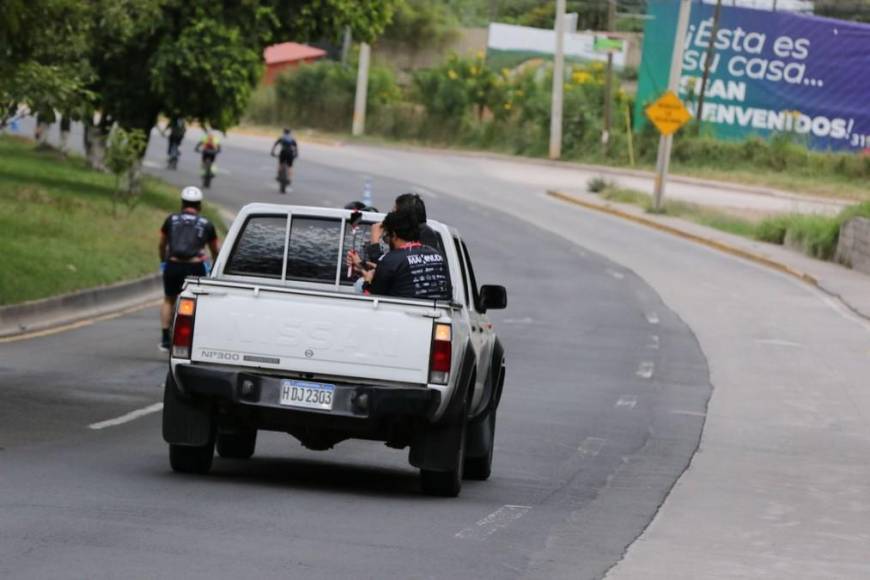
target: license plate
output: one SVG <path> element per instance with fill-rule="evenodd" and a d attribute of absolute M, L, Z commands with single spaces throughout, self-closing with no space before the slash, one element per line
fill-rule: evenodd
<path fill-rule="evenodd" d="M 333 406 L 335 385 L 285 379 L 281 381 L 281 386 L 279 402 L 281 405 L 324 410 L 332 410 Z"/>

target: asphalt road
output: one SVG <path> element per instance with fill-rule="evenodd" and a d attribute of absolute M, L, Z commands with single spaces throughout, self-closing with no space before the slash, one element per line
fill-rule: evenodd
<path fill-rule="evenodd" d="M 286 434 L 261 434 L 256 456 L 247 462 L 218 459 L 209 477 L 188 477 L 171 473 L 157 413 L 94 430 L 90 426 L 159 403 L 166 361 L 157 350 L 157 309 L 148 309 L 59 334 L 0 345 L 0 578 L 230 577 L 355 578 L 601 578 L 646 527 L 696 451 L 711 390 L 707 363 L 690 328 L 661 301 L 656 292 L 634 273 L 543 228 L 474 201 L 480 182 L 444 192 L 427 184 L 423 191 L 431 216 L 457 226 L 466 238 L 480 283 L 503 283 L 509 290 L 509 309 L 491 315 L 507 350 L 508 372 L 498 426 L 493 476 L 488 482 L 467 482 L 459 499 L 436 499 L 422 495 L 405 453 L 372 442 L 345 442 L 328 452 L 309 452 Z M 256 200 L 335 206 L 360 197 L 367 172 L 319 162 L 303 150 L 293 194 L 281 197 L 273 180 L 274 162 L 266 154 L 228 141 L 218 163 L 220 172 L 208 197 L 231 209 Z M 197 181 L 196 161 L 187 143 L 178 172 L 161 171 L 163 140 L 154 139 L 147 166 L 179 185 Z M 375 204 L 386 210 L 394 196 L 421 184 L 372 172 Z"/>

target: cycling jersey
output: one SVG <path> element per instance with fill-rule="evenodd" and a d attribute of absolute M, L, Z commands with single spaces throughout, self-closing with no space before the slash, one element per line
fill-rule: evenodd
<path fill-rule="evenodd" d="M 207 152 L 212 153 L 217 152 L 220 146 L 220 142 L 219 138 L 213 135 L 206 135 L 201 138 L 200 143 L 201 149 L 203 152 Z"/>

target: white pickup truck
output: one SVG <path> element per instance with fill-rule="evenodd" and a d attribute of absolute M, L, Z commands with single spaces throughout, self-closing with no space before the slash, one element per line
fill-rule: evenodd
<path fill-rule="evenodd" d="M 212 466 L 215 444 L 221 457 L 244 459 L 253 456 L 258 429 L 289 433 L 310 449 L 325 450 L 348 438 L 379 440 L 396 449 L 410 447 L 409 462 L 420 469 L 422 489 L 432 495 L 457 496 L 464 478 L 487 479 L 491 470 L 497 410 L 505 377 L 505 356 L 485 311 L 507 306 L 503 286 L 477 286 L 468 249 L 455 228 L 430 220 L 428 224 L 440 238 L 452 281 L 452 299 L 439 301 L 359 294 L 343 261 L 348 249 L 363 251 L 372 224 L 382 221 L 383 213 L 354 214 L 349 210 L 252 203 L 242 209 L 233 223 L 209 278 L 188 278 L 176 306 L 163 412 L 163 437 L 169 445 L 170 467 L 179 472 L 206 473 Z"/>

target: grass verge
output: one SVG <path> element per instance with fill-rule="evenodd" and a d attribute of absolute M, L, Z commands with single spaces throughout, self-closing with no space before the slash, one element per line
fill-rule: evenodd
<path fill-rule="evenodd" d="M 13 304 L 140 277 L 158 271 L 157 249 L 158 231 L 168 213 L 178 209 L 178 193 L 176 189 L 153 178 L 146 178 L 140 205 L 130 213 L 120 205 L 116 216 L 112 210 L 113 176 L 89 169 L 81 158 L 65 159 L 55 151 L 37 151 L 31 142 L 11 137 L 0 136 L 0 243 L 3 265 L 0 275 L 0 305 Z M 224 232 L 223 223 L 214 209 L 206 206 L 205 213 Z"/>
<path fill-rule="evenodd" d="M 852 217 L 870 217 L 870 201 L 848 207 L 836 216 L 789 214 L 765 218 L 760 221 L 733 215 L 725 211 L 684 202 L 666 201 L 662 214 L 683 219 L 743 237 L 781 245 L 786 244 L 802 251 L 809 256 L 824 260 L 832 260 L 836 251 L 841 226 Z M 611 201 L 636 205 L 652 213 L 651 197 L 635 190 L 610 186 L 601 191 L 601 197 Z"/>

